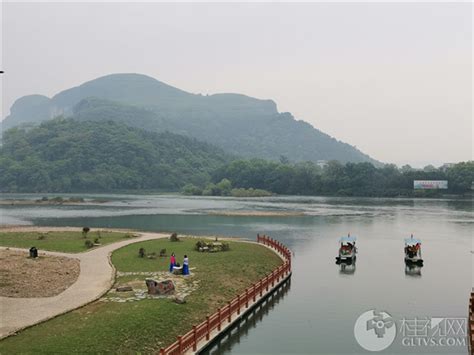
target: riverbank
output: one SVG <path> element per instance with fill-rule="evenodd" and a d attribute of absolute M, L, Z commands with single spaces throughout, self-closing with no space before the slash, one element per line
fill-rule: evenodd
<path fill-rule="evenodd" d="M 185 253 L 189 256 L 191 268 L 191 276 L 183 279 L 181 291 L 188 292 L 185 304 L 176 304 L 170 297 L 151 299 L 121 295 L 122 299 L 113 299 L 117 294 L 113 289 L 98 300 L 83 307 L 22 331 L 15 336 L 4 339 L 0 344 L 4 352 L 33 353 L 39 347 L 44 351 L 49 353 L 68 352 L 130 352 L 155 353 L 158 348 L 174 341 L 177 335 L 184 333 L 194 324 L 203 320 L 205 316 L 224 304 L 234 296 L 282 263 L 281 259 L 272 251 L 258 244 L 229 241 L 230 250 L 226 252 L 210 253 L 202 253 L 194 250 L 196 238 L 182 238 L 180 242 L 171 242 L 167 239 L 157 239 L 130 244 L 115 251 L 110 258 L 117 271 L 117 276 L 114 280 L 114 287 L 128 285 L 144 285 L 145 273 L 163 273 L 164 277 L 168 268 L 168 257 L 160 258 L 138 258 L 138 249 L 144 248 L 147 254 L 159 253 L 163 249 L 175 252 L 180 262 Z M 111 244 L 105 247 L 97 248 L 95 252 L 115 245 Z M 86 256 L 91 252 L 76 254 Z"/>

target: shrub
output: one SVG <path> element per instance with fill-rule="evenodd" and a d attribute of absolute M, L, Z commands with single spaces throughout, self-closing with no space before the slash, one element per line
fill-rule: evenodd
<path fill-rule="evenodd" d="M 195 246 L 195 250 L 200 251 L 200 248 L 204 247 L 205 245 L 206 247 L 206 243 L 200 240 L 197 242 L 196 242 Z"/>
<path fill-rule="evenodd" d="M 185 195 L 191 195 L 198 196 L 202 195 L 202 189 L 192 184 L 186 184 L 182 189 L 182 193 Z"/>
<path fill-rule="evenodd" d="M 46 237 L 46 235 L 42 233 L 38 236 L 38 238 L 36 239 L 40 240 L 44 240 Z"/>
<path fill-rule="evenodd" d="M 94 245 L 94 243 L 90 240 L 89 239 L 85 240 L 85 244 L 84 242 L 86 248 L 88 248 L 88 249 L 93 247 Z"/>
<path fill-rule="evenodd" d="M 173 242 L 178 242 L 179 240 L 177 233 L 172 233 L 170 237 L 170 241 Z"/>
<path fill-rule="evenodd" d="M 140 248 L 138 252 L 138 256 L 142 258 L 145 257 L 146 253 L 145 249 L 144 248 Z"/>
<path fill-rule="evenodd" d="M 83 227 L 82 232 L 83 237 L 86 238 L 88 233 L 90 230 L 90 228 L 88 227 Z"/>
<path fill-rule="evenodd" d="M 222 251 L 228 251 L 230 250 L 230 246 L 229 243 L 223 243 L 222 246 Z"/>
<path fill-rule="evenodd" d="M 100 244 L 100 242 L 99 238 L 95 238 L 94 240 L 94 244 Z"/>

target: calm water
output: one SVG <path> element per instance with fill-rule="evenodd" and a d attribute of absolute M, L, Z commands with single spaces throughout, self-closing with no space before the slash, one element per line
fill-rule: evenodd
<path fill-rule="evenodd" d="M 367 353 L 358 345 L 353 332 L 356 319 L 365 311 L 375 309 L 387 312 L 398 321 L 404 318 L 410 320 L 437 317 L 447 318 L 466 317 L 469 292 L 473 284 L 472 243 L 472 229 L 474 221 L 472 200 L 405 200 L 334 198 L 289 197 L 254 199 L 211 198 L 194 198 L 175 196 L 96 195 L 89 196 L 110 199 L 107 203 L 76 206 L 1 206 L 2 224 L 25 224 L 67 226 L 113 227 L 207 235 L 223 235 L 255 239 L 256 233 L 265 233 L 283 242 L 293 250 L 295 255 L 291 287 L 268 309 L 234 332 L 232 338 L 213 353 L 328 353 L 332 354 Z M 422 240 L 425 263 L 420 275 L 407 274 L 403 258 L 403 240 L 412 233 Z M 355 270 L 343 269 L 334 263 L 338 246 L 337 239 L 348 232 L 357 236 L 359 252 Z M 467 353 L 464 346 L 408 346 L 401 344 L 403 335 L 399 326 L 400 333 L 390 347 L 380 353 Z M 235 217 L 207 215 L 209 210 L 273 210 L 306 212 L 309 216 L 293 217 Z M 32 195 L 4 195 L 3 198 L 31 198 Z"/>

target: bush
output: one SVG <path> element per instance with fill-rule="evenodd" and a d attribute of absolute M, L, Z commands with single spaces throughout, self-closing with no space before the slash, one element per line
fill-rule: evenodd
<path fill-rule="evenodd" d="M 178 242 L 179 240 L 177 233 L 172 233 L 170 237 L 170 241 L 173 242 Z"/>
<path fill-rule="evenodd" d="M 83 227 L 82 232 L 83 237 L 86 238 L 88 233 L 90 230 L 90 228 L 88 227 Z"/>
<path fill-rule="evenodd" d="M 229 243 L 222 243 L 222 251 L 228 251 L 230 250 L 230 246 Z"/>
<path fill-rule="evenodd" d="M 203 194 L 203 193 L 202 189 L 192 184 L 186 184 L 182 189 L 182 193 L 185 195 L 190 195 L 199 196 Z"/>
<path fill-rule="evenodd" d="M 140 248 L 138 252 L 138 256 L 142 258 L 144 258 L 146 254 L 146 252 L 144 248 Z"/>
<path fill-rule="evenodd" d="M 95 245 L 94 244 L 91 240 L 88 239 L 84 241 L 86 242 L 84 243 L 86 248 L 90 249 L 91 248 Z"/>
<path fill-rule="evenodd" d="M 42 233 L 38 236 L 38 238 L 36 239 L 40 240 L 44 240 L 46 237 L 46 235 Z"/>
<path fill-rule="evenodd" d="M 249 189 L 240 188 L 236 188 L 231 190 L 231 195 L 234 197 L 263 197 L 272 196 L 272 193 L 266 190 L 249 188 Z"/>
<path fill-rule="evenodd" d="M 95 238 L 94 240 L 94 244 L 100 244 L 100 242 L 99 238 Z"/>

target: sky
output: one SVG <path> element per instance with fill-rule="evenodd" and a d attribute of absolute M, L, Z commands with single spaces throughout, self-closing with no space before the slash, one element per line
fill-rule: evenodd
<path fill-rule="evenodd" d="M 469 160 L 473 158 L 472 87 L 472 3 L 462 3 L 210 3 L 21 3 L 5 2 L 2 11 L 2 43 L 1 69 L 6 72 L 2 77 L 2 117 L 6 116 L 15 99 L 28 94 L 43 94 L 51 97 L 60 91 L 106 74 L 124 72 L 142 73 L 189 92 L 206 94 L 233 92 L 275 101 L 280 112 L 291 112 L 296 119 L 306 121 L 329 135 L 355 146 L 379 161 L 417 167 Z"/>

